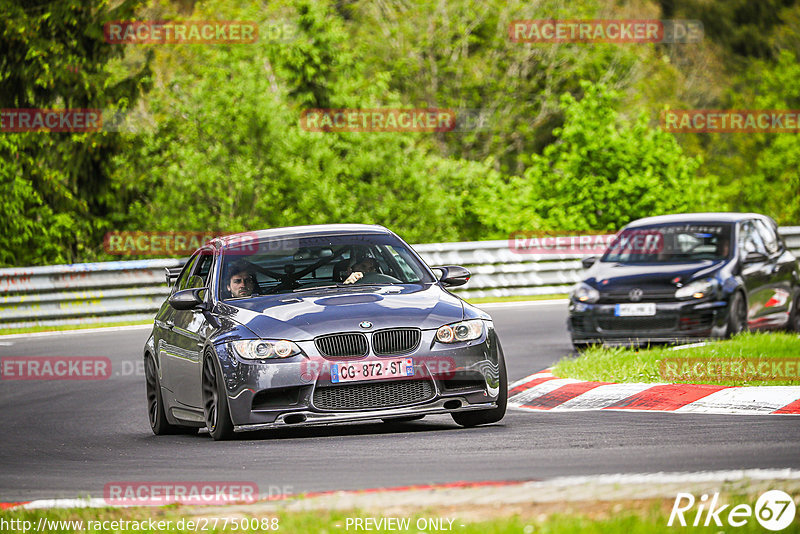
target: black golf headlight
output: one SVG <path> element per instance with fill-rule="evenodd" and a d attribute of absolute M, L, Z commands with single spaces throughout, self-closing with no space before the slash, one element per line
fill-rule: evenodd
<path fill-rule="evenodd" d="M 703 280 L 697 280 L 677 289 L 674 296 L 679 299 L 700 299 L 715 294 L 719 285 L 716 279 L 707 279 Z"/>
<path fill-rule="evenodd" d="M 600 294 L 598 290 L 584 282 L 581 282 L 573 286 L 571 293 L 573 300 L 584 303 L 594 303 L 598 301 L 600 297 Z"/>

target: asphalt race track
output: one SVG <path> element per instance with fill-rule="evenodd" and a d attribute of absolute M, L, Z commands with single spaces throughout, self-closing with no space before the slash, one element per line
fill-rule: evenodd
<path fill-rule="evenodd" d="M 0 356 L 108 356 L 113 362 L 113 376 L 103 381 L 0 381 L 0 502 L 59 497 L 102 496 L 105 483 L 129 481 L 255 481 L 261 493 L 359 489 L 460 481 L 545 479 L 559 476 L 613 473 L 642 473 L 760 468 L 800 468 L 800 419 L 788 416 L 726 416 L 612 412 L 546 413 L 511 411 L 500 424 L 472 429 L 459 429 L 448 416 L 433 416 L 421 421 L 394 424 L 372 423 L 239 434 L 233 442 L 213 442 L 208 435 L 155 437 L 147 422 L 144 379 L 139 364 L 148 329 L 114 332 L 67 334 L 0 341 Z M 485 308 L 493 315 L 505 351 L 511 382 L 547 367 L 572 351 L 565 326 L 566 303 L 514 304 Z"/>

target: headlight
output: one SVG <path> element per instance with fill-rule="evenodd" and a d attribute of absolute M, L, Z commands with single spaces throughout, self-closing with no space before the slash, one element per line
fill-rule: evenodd
<path fill-rule="evenodd" d="M 239 356 L 246 359 L 264 359 L 287 358 L 301 353 L 300 349 L 295 343 L 285 340 L 242 340 L 232 342 L 233 347 Z"/>
<path fill-rule="evenodd" d="M 710 295 L 714 290 L 716 286 L 716 281 L 712 279 L 700 280 L 692 282 L 683 287 L 677 289 L 674 296 L 679 299 L 690 298 L 700 299 Z"/>
<path fill-rule="evenodd" d="M 575 285 L 572 290 L 572 298 L 577 301 L 587 303 L 594 303 L 598 301 L 600 297 L 599 291 L 591 286 L 583 282 L 582 282 Z"/>
<path fill-rule="evenodd" d="M 436 333 L 436 341 L 444 343 L 453 343 L 467 341 L 477 339 L 483 335 L 484 327 L 483 320 L 477 319 L 460 322 L 449 325 L 445 325 L 439 328 Z"/>

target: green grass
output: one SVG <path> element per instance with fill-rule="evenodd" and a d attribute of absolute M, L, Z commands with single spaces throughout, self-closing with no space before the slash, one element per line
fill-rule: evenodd
<path fill-rule="evenodd" d="M 233 529 L 230 519 L 267 519 L 266 525 L 274 525 L 271 518 L 277 518 L 278 533 L 329 534 L 365 531 L 347 523 L 347 518 L 401 518 L 410 520 L 410 528 L 400 532 L 418 532 L 417 521 L 422 519 L 452 519 L 452 532 L 459 534 L 520 534 L 549 533 L 645 534 L 689 529 L 693 532 L 706 533 L 734 530 L 738 533 L 765 532 L 752 516 L 745 525 L 737 528 L 667 526 L 672 499 L 651 499 L 647 500 L 603 501 L 533 504 L 511 513 L 501 505 L 483 508 L 486 512 L 480 520 L 467 520 L 459 518 L 459 512 L 452 509 L 437 510 L 433 509 L 421 510 L 412 513 L 350 510 L 346 511 L 271 512 L 237 506 L 231 511 L 216 509 L 212 512 L 204 513 L 202 508 L 175 505 L 157 508 L 138 508 L 62 509 L 0 512 L 0 521 L 22 520 L 31 522 L 21 528 L 3 528 L 4 532 L 24 532 L 23 527 L 30 526 L 25 532 L 35 532 L 41 517 L 51 521 L 82 521 L 81 527 L 41 529 L 39 533 L 128 533 L 249 532 L 277 532 L 271 529 Z M 89 521 L 141 521 L 149 519 L 166 522 L 153 529 L 137 528 L 126 525 L 95 524 L 90 526 Z M 755 504 L 755 498 L 731 497 L 724 502 Z M 797 520 L 781 532 L 787 534 L 800 533 L 800 524 Z M 195 521 L 195 529 L 187 528 L 187 521 Z M 398 532 L 376 528 L 370 532 Z M 442 532 L 446 531 L 429 528 L 422 532 Z M 690 525 L 694 515 L 686 514 Z M 226 529 L 224 523 L 227 516 L 229 522 Z"/>
<path fill-rule="evenodd" d="M 538 300 L 565 299 L 569 298 L 567 294 L 549 294 L 547 295 L 519 296 L 495 297 L 485 297 L 465 298 L 469 303 L 474 304 L 504 302 L 537 301 Z"/>
<path fill-rule="evenodd" d="M 0 335 L 59 331 L 77 330 L 121 326 L 153 324 L 152 320 L 147 321 L 134 321 L 112 322 L 106 322 L 87 324 L 61 325 L 53 326 L 36 326 L 16 329 L 4 328 L 0 328 Z"/>
<path fill-rule="evenodd" d="M 800 370 L 795 368 L 790 374 L 785 366 L 773 375 L 779 378 L 763 380 L 746 367 L 723 372 L 691 372 L 692 366 L 684 376 L 677 376 L 669 371 L 662 373 L 661 366 L 662 360 L 668 359 L 676 364 L 672 369 L 687 370 L 677 359 L 717 360 L 715 363 L 732 362 L 755 366 L 765 362 L 771 367 L 777 360 L 785 358 L 800 364 L 800 336 L 795 334 L 773 332 L 769 333 L 746 333 L 729 340 L 713 341 L 704 346 L 673 350 L 670 346 L 644 349 L 591 347 L 576 358 L 564 358 L 554 366 L 553 371 L 556 376 L 582 380 L 616 382 L 647 382 L 701 383 L 734 386 L 778 385 L 800 385 Z"/>

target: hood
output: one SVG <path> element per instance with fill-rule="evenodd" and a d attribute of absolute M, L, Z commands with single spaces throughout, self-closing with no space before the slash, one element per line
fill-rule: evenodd
<path fill-rule="evenodd" d="M 226 302 L 217 306 L 218 310 L 247 327 L 261 338 L 278 338 L 300 341 L 310 340 L 320 335 L 340 332 L 371 331 L 394 327 L 415 327 L 423 329 L 435 329 L 445 324 L 460 321 L 463 317 L 462 301 L 433 284 L 411 284 L 400 286 L 334 288 L 256 297 L 244 300 Z M 374 325 L 368 329 L 363 329 L 359 326 L 362 321 L 369 321 Z"/>
<path fill-rule="evenodd" d="M 608 262 L 597 262 L 587 274 L 586 281 L 598 287 L 606 287 L 640 285 L 672 285 L 671 281 L 678 276 L 684 284 L 696 279 L 712 276 L 724 262 L 724 260 L 706 260 L 701 262 L 658 264 L 627 264 Z M 604 280 L 608 280 L 607 284 L 599 284 Z"/>

